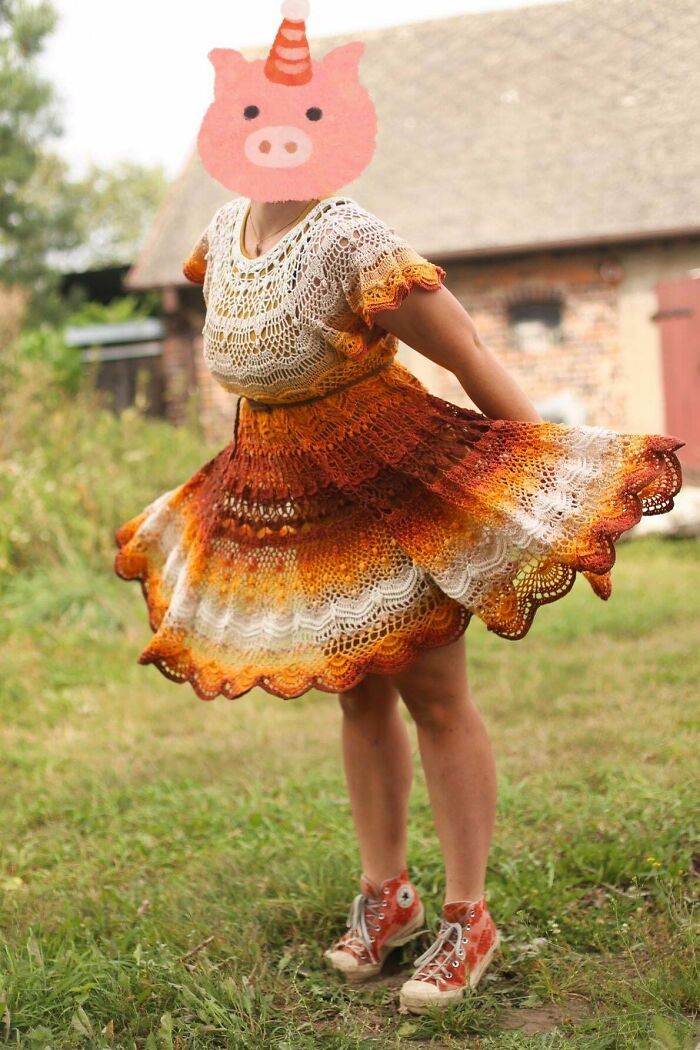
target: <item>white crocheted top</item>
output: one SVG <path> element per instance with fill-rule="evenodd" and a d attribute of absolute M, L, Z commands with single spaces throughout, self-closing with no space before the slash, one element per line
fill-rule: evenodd
<path fill-rule="evenodd" d="M 241 235 L 249 200 L 237 197 L 217 210 L 203 236 L 206 258 L 203 293 L 207 309 L 203 333 L 203 351 L 206 365 L 217 381 L 230 391 L 263 400 L 283 402 L 326 392 L 347 381 L 352 372 L 362 374 L 384 357 L 395 355 L 398 341 L 373 323 L 376 311 L 396 305 L 416 282 L 427 288 L 439 286 L 445 272 L 422 258 L 389 226 L 349 197 L 335 196 L 322 199 L 264 255 L 253 259 L 244 252 Z"/>

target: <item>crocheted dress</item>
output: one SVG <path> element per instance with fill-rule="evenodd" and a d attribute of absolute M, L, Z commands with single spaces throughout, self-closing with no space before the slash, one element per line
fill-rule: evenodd
<path fill-rule="evenodd" d="M 312 688 L 333 693 L 346 690 L 371 672 L 391 674 L 408 667 L 420 651 L 447 644 L 463 634 L 474 614 L 505 640 L 524 637 L 539 606 L 565 596 L 580 571 L 601 599 L 610 596 L 615 541 L 644 515 L 668 512 L 682 483 L 676 450 L 685 443 L 672 436 L 618 433 L 605 427 L 496 420 L 433 395 L 396 357 L 398 340 L 373 322 L 377 311 L 396 308 L 414 286 L 437 290 L 446 273 L 422 257 L 383 222 L 344 195 L 321 199 L 263 256 L 253 259 L 245 254 L 241 238 L 248 200 L 232 200 L 218 210 L 183 269 L 191 280 L 202 282 L 207 312 L 202 353 L 214 378 L 239 398 L 231 442 L 177 488 L 164 493 L 116 531 L 118 576 L 141 583 L 153 634 L 137 662 L 154 665 L 173 682 L 188 682 L 202 700 L 240 696 L 257 686 L 280 698 L 295 698 Z"/>

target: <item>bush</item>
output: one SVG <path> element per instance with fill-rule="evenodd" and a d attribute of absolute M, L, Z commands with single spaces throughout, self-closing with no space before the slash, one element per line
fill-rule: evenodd
<path fill-rule="evenodd" d="M 68 392 L 75 393 L 79 388 L 83 372 L 82 360 L 77 349 L 66 344 L 62 331 L 47 325 L 23 332 L 19 339 L 17 351 L 20 358 L 31 364 L 41 362 L 45 364 L 53 373 L 52 379 Z"/>
<path fill-rule="evenodd" d="M 79 303 L 72 309 L 66 310 L 64 324 L 58 325 L 45 323 L 26 329 L 19 334 L 14 351 L 18 359 L 33 363 L 45 362 L 53 372 L 54 378 L 58 385 L 70 393 L 76 393 L 81 384 L 84 370 L 81 354 L 78 349 L 67 344 L 64 335 L 64 327 L 97 324 L 117 323 L 147 318 L 158 313 L 160 298 L 156 292 L 143 296 L 126 295 L 105 304 L 89 301 Z"/>
<path fill-rule="evenodd" d="M 4 418 L 0 441 L 0 501 L 4 509 L 0 521 L 0 583 L 23 572 L 35 573 L 50 565 L 84 569 L 87 574 L 112 569 L 115 527 L 138 513 L 159 494 L 182 483 L 209 457 L 195 423 L 180 427 L 144 416 L 136 407 L 115 415 L 108 404 L 108 394 L 95 388 L 88 375 L 75 374 L 65 365 L 60 346 L 49 338 L 43 345 L 38 338 L 17 340 L 3 350 L 0 377 L 0 409 Z M 48 348 L 46 357 L 41 356 L 41 347 Z"/>

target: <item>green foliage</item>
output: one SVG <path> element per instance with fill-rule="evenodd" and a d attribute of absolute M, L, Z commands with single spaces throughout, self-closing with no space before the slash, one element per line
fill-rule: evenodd
<path fill-rule="evenodd" d="M 0 138 L 3 179 L 0 183 L 0 225 L 5 226 L 11 213 L 13 185 L 24 182 L 36 165 L 40 154 L 39 146 L 45 137 L 58 134 L 61 130 L 55 112 L 53 91 L 49 82 L 40 77 L 33 63 L 43 48 L 46 38 L 54 29 L 57 16 L 52 4 L 46 2 L 30 3 L 25 0 L 5 0 L 0 10 L 0 103 L 5 118 L 0 124 Z M 11 120 L 6 117 L 23 115 L 23 120 Z"/>
<path fill-rule="evenodd" d="M 36 62 L 57 21 L 52 3 L 26 0 L 5 0 L 0 6 L 0 262 L 3 284 L 15 283 L 31 290 L 27 322 L 36 329 L 43 323 L 61 324 L 62 306 L 58 289 L 61 272 L 131 263 L 165 191 L 166 181 L 162 166 L 144 167 L 125 160 L 110 170 L 93 165 L 82 178 L 72 178 L 67 162 L 51 148 L 62 132 L 53 86 L 41 76 Z"/>
<path fill-rule="evenodd" d="M 72 309 L 67 306 L 62 312 L 63 321 L 60 325 L 44 322 L 32 327 L 26 327 L 20 334 L 13 348 L 8 348 L 0 360 L 0 375 L 3 368 L 10 371 L 5 380 L 5 385 L 11 380 L 12 393 L 16 395 L 17 385 L 25 381 L 28 371 L 40 364 L 50 371 L 49 382 L 71 394 L 76 394 L 82 385 L 87 383 L 84 367 L 78 348 L 67 345 L 64 335 L 64 327 L 94 324 L 118 323 L 150 317 L 159 313 L 160 296 L 157 291 L 144 296 L 129 295 L 118 298 L 107 304 L 87 301 Z M 18 371 L 19 362 L 27 363 L 28 369 L 23 372 Z"/>
<path fill-rule="evenodd" d="M 625 546 L 616 564 L 621 606 L 632 600 L 629 584 L 643 575 L 651 602 L 665 579 L 678 577 L 685 599 L 665 625 L 649 624 L 645 637 L 624 639 L 612 662 L 588 658 L 576 680 L 559 676 L 559 667 L 600 646 L 597 601 L 580 588 L 579 636 L 552 645 L 548 631 L 533 626 L 522 660 L 552 675 L 557 687 L 544 693 L 537 675 L 523 676 L 515 647 L 470 626 L 472 660 L 479 698 L 499 758 L 499 808 L 488 876 L 489 901 L 503 934 L 503 949 L 474 996 L 430 1017 L 406 1018 L 396 1012 L 396 993 L 427 936 L 394 954 L 383 979 L 356 990 L 325 969 L 320 952 L 341 932 L 360 869 L 338 751 L 338 707 L 331 696 L 311 693 L 286 703 L 257 691 L 235 701 L 206 704 L 135 660 L 148 635 L 139 588 L 113 577 L 109 560 L 44 563 L 7 581 L 2 599 L 0 804 L 4 815 L 0 891 L 3 955 L 0 989 L 10 1043 L 32 1047 L 125 1046 L 363 1050 L 432 1045 L 446 1050 L 554 1047 L 689 1050 L 698 995 L 696 748 L 685 728 L 700 658 L 692 642 L 700 592 L 699 544 L 644 541 Z M 444 887 L 442 861 L 412 730 L 415 781 L 410 806 L 409 860 L 434 930 Z M 647 678 L 659 656 L 676 653 L 685 678 L 665 691 Z M 124 462 L 107 477 L 121 511 L 135 495 Z M 139 433 L 143 446 L 160 448 L 159 425 L 151 422 Z M 161 491 L 163 473 L 144 484 L 138 498 Z M 578 696 L 585 685 L 588 709 L 582 715 Z M 611 662 L 625 666 L 624 678 L 610 672 Z M 596 726 L 595 738 L 586 737 L 584 722 Z M 548 609 L 553 624 L 564 606 Z"/>
<path fill-rule="evenodd" d="M 93 571 L 112 558 L 114 529 L 121 518 L 129 517 L 153 498 L 154 487 L 172 488 L 189 468 L 191 474 L 206 456 L 201 440 L 193 427 L 175 428 L 166 422 L 149 420 L 136 408 L 127 409 L 118 416 L 110 409 L 108 393 L 95 388 L 89 373 L 76 372 L 77 350 L 66 347 L 58 333 L 38 330 L 23 337 L 13 354 L 4 353 L 0 373 L 0 407 L 4 423 L 0 438 L 0 501 L 4 508 L 0 521 L 0 581 L 32 569 L 61 565 Z"/>
<path fill-rule="evenodd" d="M 124 160 L 110 170 L 93 164 L 84 177 L 71 183 L 66 189 L 67 196 L 78 209 L 78 230 L 81 248 L 72 261 L 73 268 L 84 269 L 132 262 L 166 190 L 167 180 L 162 165 L 147 167 Z"/>
<path fill-rule="evenodd" d="M 161 296 L 159 291 L 152 291 L 141 295 L 128 294 L 115 299 L 107 304 L 90 301 L 86 301 L 77 306 L 66 315 L 66 325 L 79 325 L 115 323 L 147 318 L 160 315 Z"/>
<path fill-rule="evenodd" d="M 492 910 L 503 934 L 503 950 L 473 996 L 437 1014 L 409 1019 L 397 1013 L 396 994 L 426 936 L 393 955 L 384 978 L 355 990 L 324 968 L 321 952 L 342 930 L 360 868 L 341 766 L 335 698 L 317 692 L 286 702 L 256 690 L 232 702 L 201 703 L 191 691 L 136 663 L 150 635 L 140 588 L 113 575 L 113 530 L 157 496 L 184 481 L 214 453 L 191 427 L 174 428 L 130 409 L 117 418 L 87 384 L 68 397 L 45 360 L 12 360 L 18 382 L 3 395 L 0 458 L 0 804 L 4 816 L 0 863 L 0 1012 L 7 1045 L 68 1050 L 90 1047 L 265 1050 L 354 1050 L 579 1048 L 583 1050 L 691 1050 L 700 993 L 697 911 L 697 754 L 694 703 L 700 666 L 696 624 L 700 615 L 700 542 L 650 539 L 619 544 L 612 601 L 601 604 L 580 579 L 565 600 L 542 609 L 526 640 L 511 645 L 474 622 L 467 635 L 471 684 L 495 745 L 499 775 L 499 807 L 487 883 Z M 410 811 L 409 861 L 434 930 L 444 888 L 443 864 L 411 726 L 415 776 Z"/>
<path fill-rule="evenodd" d="M 52 371 L 52 379 L 68 392 L 76 393 L 81 383 L 83 371 L 80 356 L 76 349 L 68 346 L 65 341 L 61 330 L 43 324 L 38 328 L 26 330 L 20 337 L 18 351 L 21 357 L 31 364 L 42 362 Z"/>
<path fill-rule="evenodd" d="M 61 133 L 52 85 L 38 73 L 36 60 L 56 22 L 56 14 L 50 2 L 30 3 L 25 0 L 7 0 L 0 13 L 0 261 L 11 279 L 24 283 L 39 279 L 46 269 L 45 252 L 51 245 L 53 230 L 61 236 L 70 234 L 70 218 L 58 204 L 57 183 L 65 171 L 65 165 L 47 151 L 47 143 Z"/>

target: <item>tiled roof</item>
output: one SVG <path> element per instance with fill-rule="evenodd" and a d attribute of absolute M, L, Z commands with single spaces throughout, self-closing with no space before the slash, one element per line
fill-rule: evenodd
<path fill-rule="evenodd" d="M 700 3 L 696 0 L 567 0 L 557 3 L 457 17 L 311 41 L 315 56 L 357 37 L 367 42 L 360 73 L 378 108 L 379 131 L 376 155 L 360 178 L 342 189 L 391 224 L 423 254 L 435 258 L 582 242 L 612 241 L 700 230 Z M 195 148 L 179 178 L 173 183 L 127 282 L 134 288 L 184 283 L 180 264 L 217 207 L 233 196 L 205 173 Z M 246 50 L 248 58 L 264 56 L 268 47 Z"/>

